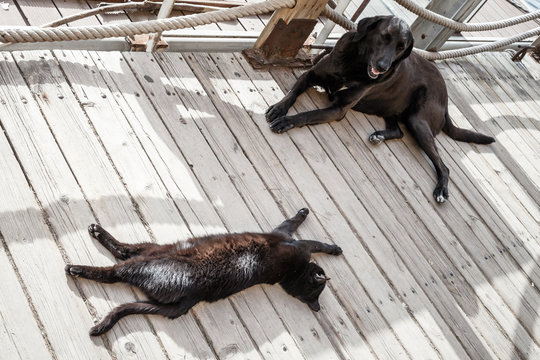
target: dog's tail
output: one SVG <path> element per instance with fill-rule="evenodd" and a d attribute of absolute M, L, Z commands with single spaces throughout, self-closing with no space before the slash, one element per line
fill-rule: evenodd
<path fill-rule="evenodd" d="M 456 127 L 452 122 L 449 116 L 448 112 L 446 112 L 445 117 L 445 123 L 442 130 L 449 136 L 453 139 L 459 141 L 480 144 L 489 144 L 495 142 L 495 138 L 480 133 Z"/>

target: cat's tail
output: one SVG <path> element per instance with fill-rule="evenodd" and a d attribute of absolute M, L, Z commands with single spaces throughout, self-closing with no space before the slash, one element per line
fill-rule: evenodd
<path fill-rule="evenodd" d="M 449 116 L 448 111 L 445 114 L 445 123 L 442 130 L 449 136 L 453 139 L 459 141 L 480 144 L 489 144 L 495 142 L 494 138 L 480 133 L 456 127 L 452 122 Z"/>

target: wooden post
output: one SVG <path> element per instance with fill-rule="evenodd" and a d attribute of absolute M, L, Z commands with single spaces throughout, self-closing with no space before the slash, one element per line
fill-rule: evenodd
<path fill-rule="evenodd" d="M 428 21 L 422 18 L 418 17 L 411 26 L 415 42 L 415 47 L 431 51 L 437 51 L 448 39 L 454 31 Z M 425 8 L 436 13 L 460 22 L 466 21 L 482 4 L 488 0 L 432 0 Z"/>
<path fill-rule="evenodd" d="M 290 57 L 294 57 L 310 34 L 316 24 L 317 18 L 321 13 L 328 1 L 329 0 L 297 0 L 296 4 L 294 8 L 286 8 L 275 11 L 273 15 L 268 23 L 261 33 L 255 44 L 254 48 L 262 50 L 267 57 Z"/>

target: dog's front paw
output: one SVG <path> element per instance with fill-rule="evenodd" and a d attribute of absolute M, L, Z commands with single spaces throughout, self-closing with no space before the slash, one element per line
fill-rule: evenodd
<path fill-rule="evenodd" d="M 287 131 L 295 127 L 295 125 L 288 117 L 284 116 L 283 116 L 276 119 L 270 123 L 270 128 L 273 132 L 278 133 L 282 133 Z"/>
<path fill-rule="evenodd" d="M 272 122 L 280 117 L 285 116 L 288 110 L 289 109 L 286 109 L 284 105 L 280 103 L 278 103 L 273 105 L 268 108 L 265 114 L 267 122 Z"/>
<path fill-rule="evenodd" d="M 374 133 L 369 136 L 369 140 L 372 144 L 377 145 L 381 143 L 381 142 L 385 140 L 385 137 L 377 132 Z"/>
<path fill-rule="evenodd" d="M 448 194 L 448 190 L 446 186 L 437 186 L 434 191 L 433 194 L 434 197 L 437 203 L 444 203 L 449 196 Z"/>

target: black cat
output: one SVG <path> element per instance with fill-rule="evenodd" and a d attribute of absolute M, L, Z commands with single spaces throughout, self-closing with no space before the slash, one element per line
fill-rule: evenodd
<path fill-rule="evenodd" d="M 124 282 L 139 288 L 149 296 L 151 300 L 124 304 L 114 309 L 97 325 L 90 330 L 90 335 L 95 336 L 100 335 L 111 329 L 118 320 L 125 316 L 133 314 L 158 314 L 173 319 L 185 314 L 192 307 L 202 301 L 212 302 L 226 297 L 256 284 L 265 283 L 271 284 L 280 283 L 286 292 L 302 301 L 315 311 L 320 309 L 318 298 L 323 290 L 328 279 L 323 269 L 316 264 L 310 261 L 311 253 L 322 252 L 333 255 L 340 255 L 343 251 L 337 246 L 309 240 L 296 241 L 290 236 L 305 219 L 310 210 L 302 208 L 294 217 L 285 221 L 270 233 L 248 233 L 215 235 L 194 238 L 168 245 L 160 245 L 151 243 L 131 244 L 120 243 L 100 226 L 94 224 L 89 226 L 89 234 L 95 238 L 116 257 L 124 261 L 110 267 L 97 267 L 77 265 L 66 265 L 66 272 L 70 275 L 89 279 L 105 283 Z"/>

